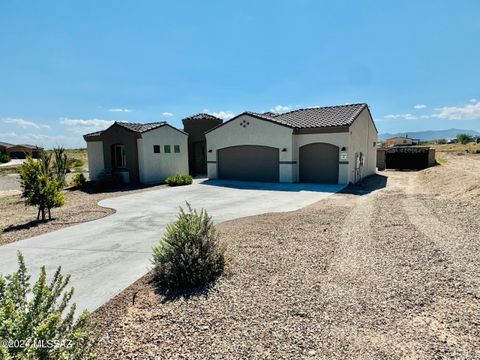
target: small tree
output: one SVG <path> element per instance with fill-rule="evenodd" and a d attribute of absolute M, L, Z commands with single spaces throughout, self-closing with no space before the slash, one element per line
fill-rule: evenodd
<path fill-rule="evenodd" d="M 8 163 L 11 159 L 10 155 L 5 152 L 0 152 L 0 163 Z"/>
<path fill-rule="evenodd" d="M 82 359 L 87 357 L 91 348 L 89 324 L 89 315 L 87 311 L 83 312 L 78 319 L 74 321 L 76 307 L 74 303 L 67 312 L 68 305 L 73 295 L 74 289 L 65 291 L 70 279 L 70 274 L 65 277 L 61 274 L 61 267 L 58 268 L 51 282 L 47 285 L 45 267 L 41 268 L 40 277 L 32 287 L 29 282 L 30 278 L 22 255 L 19 251 L 18 256 L 19 267 L 18 271 L 4 277 L 0 275 L 0 359 Z"/>
<path fill-rule="evenodd" d="M 48 210 L 48 217 L 51 221 L 51 209 L 55 207 L 61 207 L 64 203 L 64 197 L 60 190 L 60 186 L 58 182 L 54 177 L 50 169 L 50 156 L 43 154 L 40 157 L 39 161 L 35 161 L 30 157 L 24 162 L 20 170 L 21 183 L 22 187 L 22 196 L 28 205 L 38 206 L 37 220 L 39 220 L 41 215 L 43 221 L 46 220 L 46 213 Z"/>
<path fill-rule="evenodd" d="M 474 140 L 472 136 L 468 134 L 462 133 L 457 135 L 457 141 L 462 144 L 466 144 L 472 142 Z"/>
<path fill-rule="evenodd" d="M 204 284 L 213 280 L 223 272 L 226 263 L 225 250 L 219 243 L 216 231 L 212 219 L 204 209 L 199 212 L 192 210 L 187 202 L 187 212 L 181 208 L 177 221 L 167 226 L 166 233 L 158 246 L 153 249 L 153 258 L 157 279 L 161 286 L 168 288 L 188 288 Z"/>

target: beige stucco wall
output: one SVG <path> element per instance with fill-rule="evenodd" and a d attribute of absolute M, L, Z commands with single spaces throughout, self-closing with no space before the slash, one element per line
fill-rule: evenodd
<path fill-rule="evenodd" d="M 188 136 L 183 133 L 168 126 L 162 126 L 162 127 L 143 133 L 141 138 L 137 140 L 140 183 L 153 183 L 160 182 L 171 175 L 180 174 L 188 174 L 188 146 L 187 144 Z M 171 153 L 164 153 L 164 145 L 170 145 L 171 149 Z M 154 153 L 154 145 L 160 145 L 160 153 Z M 174 153 L 174 145 L 180 145 L 180 153 Z"/>
<path fill-rule="evenodd" d="M 104 170 L 104 162 L 103 145 L 103 141 L 96 141 L 94 142 L 87 142 L 87 151 L 89 171 L 89 176 L 90 180 L 95 181 L 100 173 L 100 172 Z"/>
<path fill-rule="evenodd" d="M 348 153 L 349 135 L 348 131 L 341 133 L 332 133 L 310 134 L 298 134 L 294 135 L 294 142 L 295 146 L 294 157 L 297 164 L 299 164 L 299 152 L 301 147 L 313 143 L 326 143 L 334 145 L 339 147 L 339 153 L 342 147 L 347 147 L 347 151 Z M 339 164 L 339 184 L 348 184 L 349 180 L 348 171 L 348 164 Z M 298 181 L 299 177 L 299 166 L 296 166 L 295 171 L 295 181 Z"/>
<path fill-rule="evenodd" d="M 350 127 L 350 136 L 348 158 L 349 164 L 349 182 L 359 181 L 365 177 L 376 173 L 376 168 L 377 148 L 376 150 L 377 133 L 372 119 L 367 109 L 364 109 Z M 360 152 L 364 154 L 365 157 L 364 164 L 358 177 L 355 179 L 355 154 Z"/>
<path fill-rule="evenodd" d="M 360 178 L 376 173 L 376 147 L 373 143 L 377 141 L 377 132 L 369 113 L 365 108 L 350 127 L 348 132 L 309 134 L 293 134 L 293 129 L 246 115 L 240 117 L 206 134 L 207 142 L 207 157 L 208 177 L 212 179 L 217 178 L 217 151 L 225 147 L 241 145 L 259 145 L 275 147 L 279 149 L 280 159 L 279 173 L 280 182 L 297 182 L 299 178 L 299 150 L 302 146 L 313 143 L 326 143 L 338 146 L 340 155 L 342 153 L 341 149 L 345 146 L 347 154 L 347 160 L 339 164 L 339 184 L 346 184 L 355 181 L 355 153 L 362 153 L 366 156 Z M 244 121 L 248 121 L 249 125 L 245 128 L 240 125 Z M 280 151 L 284 148 L 288 151 Z"/>
<path fill-rule="evenodd" d="M 279 159 L 280 163 L 279 170 L 279 176 L 280 182 L 290 182 L 294 181 L 294 165 L 290 164 L 294 160 L 293 155 L 293 143 L 292 134 L 293 130 L 290 128 L 255 118 L 249 115 L 243 115 L 206 134 L 207 144 L 207 164 L 208 176 L 211 180 L 217 178 L 217 150 L 227 147 L 241 145 L 252 145 L 269 146 L 279 149 Z M 239 125 L 244 121 L 250 123 L 245 127 Z M 289 164 L 285 164 L 281 162 L 289 162 Z M 285 147 L 286 151 L 282 151 Z"/>

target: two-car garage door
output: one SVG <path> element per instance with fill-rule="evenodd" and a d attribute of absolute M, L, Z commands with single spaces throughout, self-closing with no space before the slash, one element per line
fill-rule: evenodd
<path fill-rule="evenodd" d="M 229 147 L 218 150 L 217 163 L 218 161 L 218 175 L 219 179 L 234 180 L 272 182 L 279 182 L 279 149 L 265 146 L 243 145 Z M 299 181 L 307 183 L 325 183 L 338 184 L 339 156 L 339 148 L 333 145 L 324 143 L 314 143 L 300 147 L 299 152 Z"/>
<path fill-rule="evenodd" d="M 279 150 L 276 148 L 264 146 L 243 145 L 229 147 L 218 150 L 218 176 L 220 179 L 233 180 L 275 182 L 279 182 Z"/>

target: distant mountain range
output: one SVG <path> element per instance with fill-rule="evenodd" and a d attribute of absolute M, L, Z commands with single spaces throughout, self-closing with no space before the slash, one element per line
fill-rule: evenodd
<path fill-rule="evenodd" d="M 400 136 L 407 136 L 411 138 L 418 139 L 424 141 L 438 139 L 445 139 L 456 138 L 457 134 L 464 133 L 474 136 L 480 136 L 480 132 L 473 130 L 458 129 L 452 128 L 453 129 L 439 130 L 435 130 L 417 131 L 397 133 L 384 133 L 378 135 L 378 139 L 382 141 L 393 137 Z"/>

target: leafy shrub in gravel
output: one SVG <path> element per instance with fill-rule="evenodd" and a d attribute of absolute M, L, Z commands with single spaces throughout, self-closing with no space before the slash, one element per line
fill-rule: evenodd
<path fill-rule="evenodd" d="M 219 243 L 217 234 L 212 219 L 204 209 L 199 212 L 195 210 L 187 203 L 187 210 L 180 208 L 177 221 L 167 226 L 166 232 L 158 247 L 153 248 L 153 262 L 157 280 L 160 286 L 172 289 L 185 289 L 209 283 L 223 273 L 226 263 L 225 248 Z"/>
<path fill-rule="evenodd" d="M 0 163 L 8 163 L 11 159 L 10 155 L 6 153 L 2 153 L 4 152 L 0 153 Z"/>
<path fill-rule="evenodd" d="M 71 185 L 78 188 L 82 188 L 84 187 L 86 183 L 86 179 L 83 173 L 78 173 L 74 175 L 72 179 Z"/>
<path fill-rule="evenodd" d="M 173 186 L 179 186 L 192 184 L 193 179 L 192 176 L 185 174 L 177 174 L 175 175 L 167 178 L 165 181 L 168 185 Z"/>
<path fill-rule="evenodd" d="M 32 287 L 22 254 L 18 253 L 19 270 L 12 274 L 0 277 L 0 359 L 82 359 L 90 357 L 89 353 L 91 346 L 89 324 L 89 315 L 86 311 L 74 320 L 75 307 L 74 303 L 64 315 L 73 294 L 73 288 L 68 291 L 64 291 L 70 280 L 70 276 L 63 277 L 60 266 L 49 284 L 47 283 L 45 270 L 43 266 L 39 278 Z"/>

